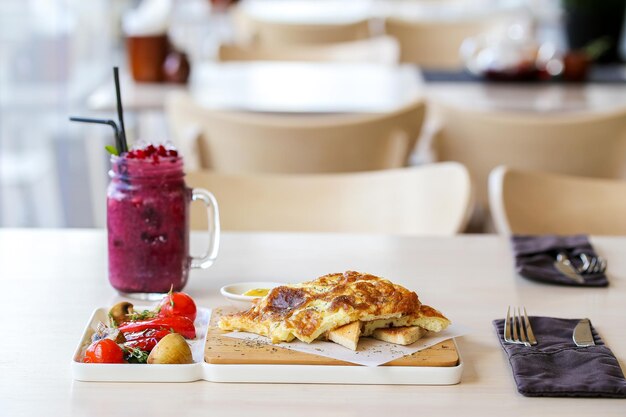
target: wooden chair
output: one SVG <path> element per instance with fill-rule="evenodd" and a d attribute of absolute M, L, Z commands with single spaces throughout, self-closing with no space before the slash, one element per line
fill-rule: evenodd
<path fill-rule="evenodd" d="M 209 171 L 190 172 L 187 176 L 187 182 L 190 186 L 206 188 L 215 194 L 220 208 L 221 222 L 223 230 L 244 231 L 286 231 L 376 233 L 411 235 L 452 235 L 463 230 L 471 205 L 471 191 L 468 173 L 462 165 L 455 163 L 442 163 L 415 167 L 371 172 L 353 173 L 301 175 L 242 175 L 220 174 Z M 193 207 L 192 228 L 204 229 L 202 207 Z"/>
<path fill-rule="evenodd" d="M 501 20 L 494 17 L 486 17 L 482 18 L 444 21 L 412 21 L 395 18 L 388 18 L 385 23 L 385 32 L 398 40 L 400 47 L 400 62 L 405 63 L 414 63 L 428 69 L 459 70 L 463 68 L 463 63 L 459 52 L 461 45 L 465 39 L 487 31 Z"/>
<path fill-rule="evenodd" d="M 608 113 L 571 113 L 553 114 L 509 113 L 497 111 L 483 111 L 440 104 L 437 108 L 440 114 L 442 126 L 434 139 L 434 151 L 439 161 L 458 161 L 467 167 L 476 185 L 477 202 L 487 204 L 487 182 L 490 171 L 501 164 L 516 168 L 592 177 L 615 178 L 621 176 L 626 160 L 626 108 Z"/>
<path fill-rule="evenodd" d="M 426 107 L 422 101 L 416 101 L 394 112 L 384 114 L 326 115 L 311 115 L 307 116 L 218 111 L 213 111 L 200 107 L 186 94 L 174 94 L 167 99 L 166 107 L 175 142 L 189 160 L 194 154 L 199 156 L 197 162 L 190 161 L 190 166 L 224 172 L 309 173 L 365 171 L 405 166 L 418 138 Z"/>
<path fill-rule="evenodd" d="M 382 36 L 364 40 L 318 45 L 303 45 L 295 47 L 269 47 L 252 43 L 248 44 L 221 44 L 218 51 L 218 59 L 223 62 L 232 61 L 298 61 L 321 62 L 339 62 L 372 63 L 392 65 L 397 64 L 399 56 L 399 47 L 397 42 L 394 38 L 387 36 Z"/>
<path fill-rule="evenodd" d="M 361 20 L 349 23 L 335 24 L 310 24 L 279 22 L 255 19 L 249 16 L 248 21 L 248 29 L 253 43 L 270 47 L 279 47 L 298 46 L 320 44 L 327 44 L 360 40 L 371 37 L 369 20 Z"/>
<path fill-rule="evenodd" d="M 498 233 L 507 234 L 560 234 L 565 235 L 581 233 L 599 235 L 626 235 L 626 181 L 579 177 L 511 169 L 502 166 L 493 170 L 489 179 L 489 196 L 492 215 Z"/>

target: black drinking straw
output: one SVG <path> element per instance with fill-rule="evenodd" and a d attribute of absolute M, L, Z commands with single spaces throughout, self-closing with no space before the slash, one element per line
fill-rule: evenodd
<path fill-rule="evenodd" d="M 121 154 L 128 151 L 128 147 L 126 139 L 123 117 L 123 110 L 121 100 L 120 86 L 119 79 L 118 67 L 113 67 L 115 85 L 118 116 L 118 121 L 121 128 L 118 125 L 114 120 L 79 117 L 69 117 L 70 121 L 83 122 L 89 123 L 104 124 L 110 125 L 114 129 L 115 135 L 116 147 L 119 154 Z"/>
<path fill-rule="evenodd" d="M 116 92 L 117 105 L 118 119 L 121 129 L 120 134 L 120 143 L 121 149 L 119 149 L 120 154 L 128 151 L 128 147 L 126 138 L 125 131 L 123 116 L 123 111 L 121 97 L 119 77 L 119 71 L 117 66 L 113 68 L 114 77 Z"/>
<path fill-rule="evenodd" d="M 120 139 L 121 141 L 120 133 L 119 129 L 115 121 L 113 120 L 78 117 L 70 117 L 69 119 L 70 121 L 90 123 L 101 124 L 105 124 L 110 125 L 113 129 L 115 133 L 116 147 L 118 150 L 121 149 Z"/>

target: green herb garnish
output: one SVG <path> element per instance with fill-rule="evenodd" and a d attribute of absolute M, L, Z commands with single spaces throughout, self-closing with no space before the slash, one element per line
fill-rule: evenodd
<path fill-rule="evenodd" d="M 111 145 L 108 145 L 104 148 L 111 154 L 117 156 L 119 156 L 119 152 L 118 151 L 115 147 Z"/>
<path fill-rule="evenodd" d="M 131 313 L 127 314 L 127 318 L 131 321 L 136 321 L 145 320 L 149 319 L 154 318 L 157 316 L 158 311 L 148 310 L 144 310 L 142 311 L 134 311 Z"/>
<path fill-rule="evenodd" d="M 126 347 L 124 348 L 125 354 L 125 358 L 128 363 L 139 363 L 143 364 L 147 363 L 148 353 L 138 348 Z"/>

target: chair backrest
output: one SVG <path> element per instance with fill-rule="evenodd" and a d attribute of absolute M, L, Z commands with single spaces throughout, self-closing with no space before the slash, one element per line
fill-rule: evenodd
<path fill-rule="evenodd" d="M 399 57 L 399 47 L 397 41 L 393 38 L 386 35 L 369 39 L 331 44 L 304 45 L 295 47 L 269 47 L 253 43 L 243 44 L 221 44 L 218 51 L 218 59 L 223 62 L 228 61 L 296 61 L 373 63 L 391 65 L 397 64 Z"/>
<path fill-rule="evenodd" d="M 298 231 L 321 232 L 376 233 L 421 235 L 452 235 L 463 230 L 471 205 L 471 191 L 468 173 L 462 165 L 454 163 L 444 163 L 392 170 L 356 173 L 298 175 L 242 175 L 220 174 L 209 171 L 190 172 L 187 176 L 187 185 L 208 189 L 215 195 L 220 209 L 221 223 L 223 230 L 246 231 Z M 202 207 L 194 207 L 191 224 L 194 229 L 205 229 L 204 217 L 201 212 Z"/>
<path fill-rule="evenodd" d="M 370 24 L 368 20 L 361 20 L 349 23 L 325 24 L 311 24 L 279 22 L 249 18 L 248 26 L 251 33 L 252 41 L 261 45 L 272 47 L 323 44 L 361 40 L 370 37 Z"/>
<path fill-rule="evenodd" d="M 568 176 L 538 172 L 509 169 L 505 167 L 497 167 L 491 174 L 489 180 L 489 194 L 491 211 L 496 229 L 500 234 L 557 234 L 566 235 L 579 233 L 601 235 L 626 235 L 626 181 Z"/>
<path fill-rule="evenodd" d="M 434 147 L 438 161 L 458 161 L 467 167 L 476 185 L 477 201 L 487 204 L 487 182 L 490 171 L 501 164 L 516 168 L 592 177 L 615 178 L 621 176 L 626 160 L 626 108 L 611 113 L 555 114 L 548 116 L 541 114 L 483 111 L 443 105 L 438 107 L 442 118 L 442 126 L 435 138 Z"/>
<path fill-rule="evenodd" d="M 229 112 L 209 110 L 198 106 L 188 94 L 174 94 L 167 99 L 166 107 L 174 140 L 183 150 L 187 150 L 186 157 L 197 150 L 200 162 L 196 166 L 221 172 L 309 173 L 362 171 L 401 167 L 405 166 L 418 138 L 426 107 L 422 101 L 416 101 L 396 111 L 384 114 L 326 115 L 291 115 Z M 186 131 L 194 131 L 199 133 L 197 146 L 188 146 Z"/>
<path fill-rule="evenodd" d="M 453 70 L 462 69 L 463 65 L 459 50 L 464 40 L 471 37 L 487 31 L 499 21 L 494 17 L 483 17 L 479 18 L 444 21 L 412 21 L 395 18 L 388 18 L 385 23 L 385 32 L 397 39 L 400 45 L 400 61 L 404 63 L 414 63 L 424 68 Z"/>

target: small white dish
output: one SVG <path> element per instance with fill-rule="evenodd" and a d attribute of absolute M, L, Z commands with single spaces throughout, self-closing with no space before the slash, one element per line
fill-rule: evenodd
<path fill-rule="evenodd" d="M 264 288 L 271 289 L 285 284 L 286 283 L 270 282 L 243 282 L 241 283 L 237 283 L 226 285 L 220 289 L 220 293 L 235 307 L 244 309 L 251 308 L 253 299 L 261 298 L 261 296 L 247 296 L 243 294 L 250 290 Z"/>

